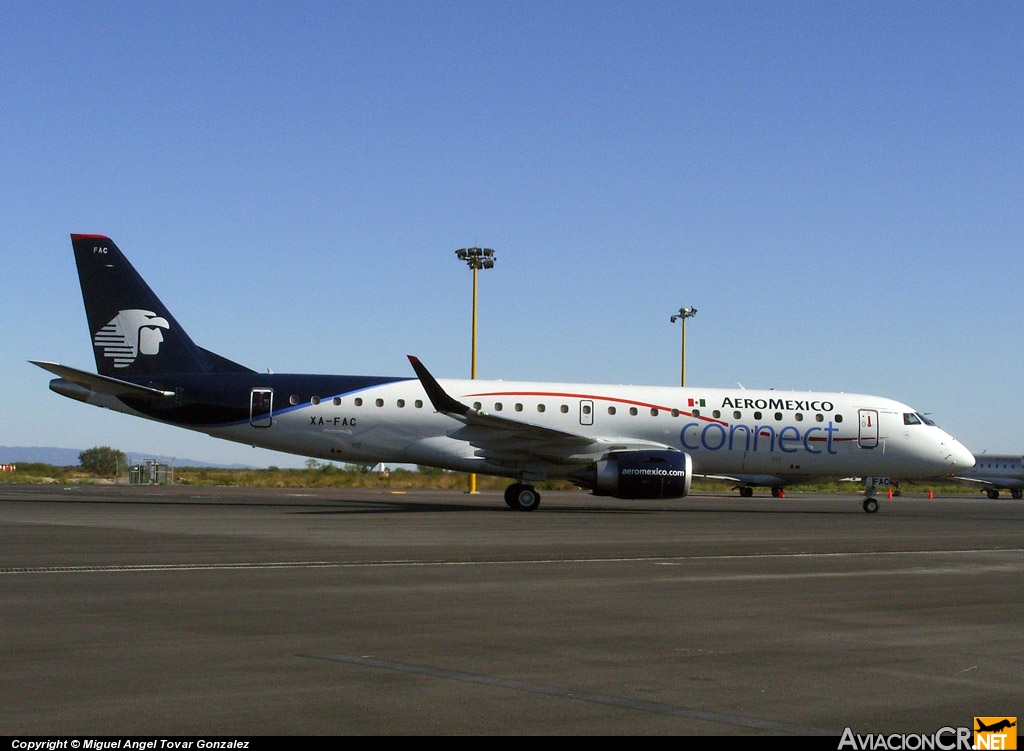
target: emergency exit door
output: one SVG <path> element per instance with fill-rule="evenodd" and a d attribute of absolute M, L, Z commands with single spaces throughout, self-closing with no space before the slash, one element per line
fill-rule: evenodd
<path fill-rule="evenodd" d="M 877 410 L 871 410 L 863 409 L 859 411 L 859 418 L 860 422 L 859 427 L 858 443 L 861 448 L 874 448 L 878 446 L 878 414 Z"/>
<path fill-rule="evenodd" d="M 272 422 L 273 389 L 269 388 L 253 388 L 251 392 L 250 405 L 250 422 L 253 427 L 260 428 L 271 428 Z"/>

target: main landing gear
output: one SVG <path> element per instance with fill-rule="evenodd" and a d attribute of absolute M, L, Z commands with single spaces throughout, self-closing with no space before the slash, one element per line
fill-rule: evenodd
<path fill-rule="evenodd" d="M 984 491 L 986 493 L 988 498 L 994 500 L 999 498 L 999 490 L 995 488 L 989 488 Z M 1011 496 L 1013 499 L 1020 500 L 1024 495 L 1024 491 L 1018 488 L 1010 489 Z"/>
<path fill-rule="evenodd" d="M 745 498 L 749 498 L 753 496 L 754 492 L 754 488 L 750 486 L 739 486 L 738 489 L 740 497 Z M 779 486 L 773 486 L 770 490 L 773 498 L 784 498 L 785 496 L 783 488 Z"/>
<path fill-rule="evenodd" d="M 863 508 L 866 513 L 876 513 L 879 508 L 879 504 L 877 500 L 873 497 L 867 497 L 863 502 Z"/>
<path fill-rule="evenodd" d="M 517 483 L 510 486 L 505 490 L 504 497 L 506 504 L 514 510 L 525 511 L 533 511 L 539 506 L 541 498 L 540 495 L 533 486 L 527 484 Z"/>

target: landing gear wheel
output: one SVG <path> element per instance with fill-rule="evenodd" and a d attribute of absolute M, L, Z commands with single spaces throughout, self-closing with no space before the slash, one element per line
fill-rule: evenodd
<path fill-rule="evenodd" d="M 869 497 L 864 500 L 863 504 L 863 508 L 866 513 L 875 513 L 879 510 L 879 505 L 878 501 L 874 498 Z"/>
<path fill-rule="evenodd" d="M 1020 489 L 1011 489 L 1011 498 L 1019 500 L 1024 496 L 1024 492 Z"/>
<path fill-rule="evenodd" d="M 749 498 L 753 496 L 753 488 L 744 486 L 739 488 L 739 493 L 740 497 L 745 498 Z"/>
<path fill-rule="evenodd" d="M 533 486 L 525 484 L 516 483 L 508 487 L 505 491 L 505 501 L 508 506 L 514 510 L 523 511 L 534 511 L 539 505 L 541 500 L 540 495 Z"/>
<path fill-rule="evenodd" d="M 993 500 L 998 499 L 999 495 L 999 491 L 995 489 L 987 489 L 986 491 L 988 498 Z"/>

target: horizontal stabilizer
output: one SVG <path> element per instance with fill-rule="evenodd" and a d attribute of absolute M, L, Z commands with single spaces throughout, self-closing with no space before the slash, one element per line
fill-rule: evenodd
<path fill-rule="evenodd" d="M 60 377 L 70 382 L 81 386 L 95 393 L 118 397 L 129 397 L 147 399 L 160 399 L 174 395 L 174 392 L 155 389 L 110 377 L 83 371 L 55 363 L 42 361 L 30 361 L 31 363 Z"/>

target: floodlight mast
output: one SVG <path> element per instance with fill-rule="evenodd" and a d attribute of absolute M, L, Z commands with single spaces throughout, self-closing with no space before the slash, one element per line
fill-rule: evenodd
<path fill-rule="evenodd" d="M 674 323 L 679 319 L 681 322 L 682 333 L 681 340 L 681 376 L 680 383 L 681 387 L 685 387 L 685 377 L 686 371 L 685 364 L 686 346 L 685 342 L 686 332 L 686 319 L 694 317 L 697 313 L 697 309 L 694 307 L 679 308 L 678 313 L 671 316 L 670 322 Z"/>
<path fill-rule="evenodd" d="M 472 323 L 471 370 L 471 378 L 476 380 L 477 319 L 477 308 L 478 286 L 477 274 L 479 270 L 493 268 L 496 257 L 494 249 L 474 247 L 460 249 L 455 251 L 458 258 L 466 263 L 473 272 Z"/>
<path fill-rule="evenodd" d="M 494 250 L 489 248 L 472 247 L 455 250 L 458 259 L 465 262 L 473 272 L 472 303 L 472 330 L 471 353 L 471 379 L 476 379 L 477 371 L 477 315 L 478 281 L 477 276 L 479 270 L 493 268 L 496 258 Z M 476 474 L 472 472 L 469 476 L 469 482 L 468 493 L 476 494 Z"/>

